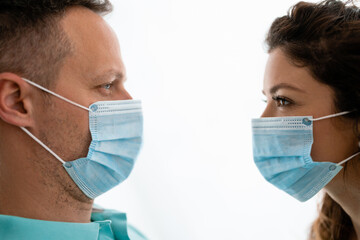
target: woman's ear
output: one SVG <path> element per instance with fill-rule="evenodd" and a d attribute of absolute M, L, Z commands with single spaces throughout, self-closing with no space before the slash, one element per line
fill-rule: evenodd
<path fill-rule="evenodd" d="M 9 124 L 17 126 L 28 127 L 32 126 L 33 122 L 30 109 L 31 107 L 31 101 L 30 96 L 31 90 L 31 86 L 27 83 L 19 76 L 15 74 L 11 73 L 0 73 L 0 119 Z"/>

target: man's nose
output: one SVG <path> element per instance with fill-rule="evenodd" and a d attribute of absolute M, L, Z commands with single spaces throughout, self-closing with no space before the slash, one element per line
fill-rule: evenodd
<path fill-rule="evenodd" d="M 126 90 L 124 90 L 122 98 L 122 100 L 132 100 L 133 99 L 129 92 Z"/>

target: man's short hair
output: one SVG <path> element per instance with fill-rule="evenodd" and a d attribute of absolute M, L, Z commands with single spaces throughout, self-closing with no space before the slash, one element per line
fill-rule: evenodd
<path fill-rule="evenodd" d="M 81 6 L 87 8 L 100 15 L 104 15 L 112 10 L 112 6 L 109 0 L 0 0 L 0 72 L 11 72 L 32 80 L 46 87 L 50 87 L 59 74 L 63 61 L 67 55 L 71 54 L 72 45 L 67 36 L 60 25 L 60 20 L 64 15 L 65 11 L 70 7 L 77 6 Z"/>

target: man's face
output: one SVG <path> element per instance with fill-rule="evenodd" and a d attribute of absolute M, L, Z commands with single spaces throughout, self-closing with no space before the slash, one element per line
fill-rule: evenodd
<path fill-rule="evenodd" d="M 121 58 L 119 45 L 115 34 L 112 30 L 102 18 L 91 11 L 84 8 L 73 8 L 68 10 L 66 15 L 61 22 L 64 30 L 73 46 L 73 53 L 65 59 L 64 63 L 57 80 L 53 79 L 49 79 L 49 81 L 56 81 L 51 90 L 75 102 L 87 107 L 91 104 L 98 101 L 113 100 L 121 100 L 132 99 L 124 87 L 125 75 L 125 69 Z M 51 99 L 44 104 L 44 99 L 38 93 L 36 108 L 34 112 L 36 126 L 33 130 L 37 136 L 65 161 L 70 161 L 82 157 L 86 157 L 91 140 L 88 122 L 89 120 L 89 112 L 55 97 L 49 96 Z M 40 158 L 45 170 L 50 171 L 48 175 L 57 177 L 61 181 L 65 181 L 68 188 L 72 184 L 68 177 L 66 172 L 58 161 L 50 155 L 42 150 L 37 154 Z"/>

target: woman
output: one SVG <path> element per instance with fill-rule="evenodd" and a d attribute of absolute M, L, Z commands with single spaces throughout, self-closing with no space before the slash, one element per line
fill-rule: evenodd
<path fill-rule="evenodd" d="M 313 225 L 309 239 L 316 240 L 351 240 L 360 239 L 360 157 L 359 153 L 360 123 L 360 11 L 354 4 L 333 0 L 328 0 L 317 4 L 300 2 L 293 7 L 287 15 L 276 19 L 269 30 L 266 40 L 269 56 L 265 72 L 263 92 L 267 100 L 267 105 L 261 118 L 252 120 L 253 134 L 254 160 L 261 173 L 271 183 L 301 201 L 306 201 L 323 188 L 325 192 L 320 213 Z"/>

